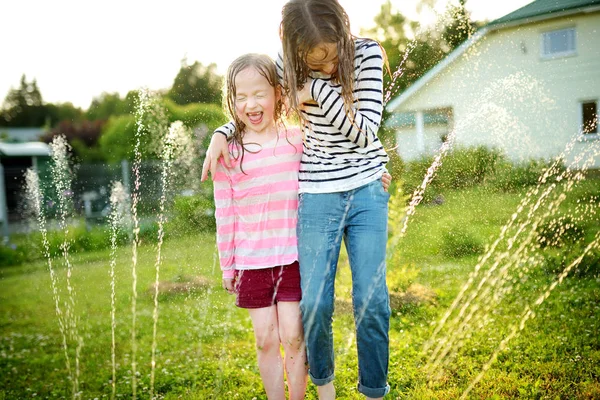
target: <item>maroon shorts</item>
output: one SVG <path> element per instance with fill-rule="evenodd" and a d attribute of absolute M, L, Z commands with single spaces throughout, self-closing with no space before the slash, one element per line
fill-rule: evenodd
<path fill-rule="evenodd" d="M 250 270 L 236 270 L 234 279 L 236 296 L 236 305 L 241 308 L 262 308 L 271 306 L 279 302 L 293 302 L 301 300 L 301 294 L 299 265 L 296 260 L 294 263 L 284 266 L 279 266 L 270 268 Z"/>

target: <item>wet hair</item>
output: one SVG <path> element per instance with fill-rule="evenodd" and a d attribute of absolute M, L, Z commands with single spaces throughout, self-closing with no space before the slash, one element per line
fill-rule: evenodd
<path fill-rule="evenodd" d="M 231 140 L 235 145 L 236 152 L 231 155 L 236 159 L 240 158 L 240 169 L 243 160 L 245 151 L 249 151 L 244 147 L 244 133 L 246 129 L 246 124 L 238 117 L 235 107 L 235 101 L 237 92 L 235 84 L 235 79 L 239 73 L 249 67 L 253 68 L 265 78 L 276 92 L 279 88 L 279 84 L 275 62 L 268 55 L 253 53 L 248 53 L 237 58 L 232 62 L 228 68 L 224 82 L 223 95 L 223 107 L 229 118 L 235 123 L 235 128 Z M 276 125 L 284 126 L 282 110 L 282 102 L 280 98 L 275 104 L 274 119 Z"/>
<path fill-rule="evenodd" d="M 346 111 L 352 116 L 354 80 L 355 37 L 351 34 L 349 17 L 337 0 L 289 0 L 282 9 L 282 21 L 280 27 L 280 33 L 283 49 L 284 65 L 284 87 L 289 99 L 290 108 L 297 112 L 301 116 L 297 99 L 297 92 L 302 88 L 308 77 L 310 70 L 306 61 L 307 55 L 316 47 L 325 43 L 333 43 L 337 45 L 338 66 L 333 76 L 334 80 L 341 85 L 342 89 L 341 93 Z"/>

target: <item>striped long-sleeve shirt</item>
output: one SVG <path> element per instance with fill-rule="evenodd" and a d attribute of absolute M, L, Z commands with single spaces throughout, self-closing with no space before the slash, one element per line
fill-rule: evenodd
<path fill-rule="evenodd" d="M 226 168 L 220 160 L 213 180 L 214 184 L 215 214 L 217 225 L 217 245 L 224 278 L 233 278 L 235 269 L 258 269 L 290 264 L 298 259 L 296 230 L 298 202 L 298 174 L 302 152 L 302 135 L 299 128 L 290 128 L 281 132 L 278 138 L 258 146 L 254 144 L 245 144 L 246 151 L 240 168 L 240 157 L 236 160 L 232 158 L 233 169 Z M 232 143 L 229 150 L 234 154 L 239 154 Z"/>
<path fill-rule="evenodd" d="M 306 121 L 304 128 L 305 135 L 304 148 L 299 175 L 299 192 L 316 193 L 327 193 L 351 190 L 380 178 L 389 159 L 377 134 L 381 122 L 383 107 L 383 53 L 378 43 L 368 39 L 356 39 L 355 46 L 354 124 L 346 113 L 341 95 L 341 85 L 334 83 L 331 76 L 311 71 L 312 84 L 311 95 L 317 104 L 304 104 L 303 114 Z M 217 132 L 230 136 L 235 128 L 231 122 L 217 129 Z M 281 51 L 276 62 L 280 82 L 283 78 L 283 64 Z"/>

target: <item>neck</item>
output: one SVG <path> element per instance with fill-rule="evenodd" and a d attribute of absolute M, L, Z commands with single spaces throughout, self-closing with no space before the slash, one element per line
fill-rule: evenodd
<path fill-rule="evenodd" d="M 259 143 L 264 143 L 278 136 L 278 130 L 275 124 L 274 124 L 267 129 L 260 132 L 257 132 L 251 129 L 246 126 L 243 136 L 244 142 L 248 143 L 251 142 Z"/>

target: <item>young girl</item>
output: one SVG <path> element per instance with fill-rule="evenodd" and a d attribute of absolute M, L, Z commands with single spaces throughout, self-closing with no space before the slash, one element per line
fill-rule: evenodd
<path fill-rule="evenodd" d="M 373 40 L 356 38 L 351 34 L 348 16 L 336 0 L 291 0 L 283 7 L 281 28 L 282 50 L 277 61 L 278 73 L 288 96 L 290 107 L 299 113 L 304 132 L 303 151 L 299 175 L 298 246 L 302 292 L 301 308 L 311 380 L 315 383 L 321 400 L 335 399 L 334 378 L 334 356 L 332 326 L 335 276 L 342 238 L 347 250 L 352 276 L 352 292 L 357 341 L 359 378 L 358 391 L 370 399 L 381 398 L 390 390 L 387 381 L 389 357 L 389 298 L 386 283 L 386 268 L 387 216 L 389 195 L 380 184 L 389 158 L 377 136 L 383 109 L 383 69 L 385 57 L 380 45 Z M 237 128 L 232 123 L 218 129 L 219 134 L 214 135 L 204 164 L 203 179 L 212 171 L 222 153 L 228 162 L 225 137 L 233 135 Z"/>
<path fill-rule="evenodd" d="M 307 381 L 305 346 L 299 306 L 301 294 L 296 235 L 298 197 L 298 174 L 302 152 L 302 137 L 299 129 L 286 129 L 281 123 L 281 95 L 274 62 L 266 55 L 248 54 L 237 58 L 229 67 L 226 78 L 226 107 L 233 118 L 236 129 L 228 148 L 234 160 L 231 170 L 219 164 L 213 177 L 217 227 L 217 241 L 223 277 L 223 286 L 230 294 L 236 293 L 236 306 L 248 309 L 254 327 L 259 371 L 269 400 L 285 399 L 284 368 L 288 380 L 289 399 L 304 399 Z M 283 363 L 279 345 L 284 347 L 285 363 Z"/>

